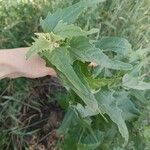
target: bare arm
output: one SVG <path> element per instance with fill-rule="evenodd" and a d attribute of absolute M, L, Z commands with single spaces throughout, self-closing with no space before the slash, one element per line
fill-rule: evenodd
<path fill-rule="evenodd" d="M 25 54 L 29 48 L 16 48 L 18 49 L 0 50 L 0 79 L 7 78 L 5 77 L 12 78 L 22 77 L 33 78 L 37 78 L 42 77 L 48 75 L 56 76 L 56 72 L 51 68 L 46 67 L 45 65 L 46 65 L 45 61 L 41 59 L 38 55 L 32 57 L 28 60 L 26 60 Z"/>

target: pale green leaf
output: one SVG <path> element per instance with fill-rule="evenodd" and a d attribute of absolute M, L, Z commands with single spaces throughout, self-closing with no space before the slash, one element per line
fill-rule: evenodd
<path fill-rule="evenodd" d="M 150 53 L 150 45 L 149 47 L 142 49 L 141 48 L 135 51 L 130 54 L 130 62 L 135 62 L 141 60 L 145 61 L 146 58 L 147 60 L 149 56 L 148 56 Z M 144 65 L 144 64 L 143 63 L 143 65 Z"/>
<path fill-rule="evenodd" d="M 94 135 L 89 134 L 82 140 L 84 141 L 79 142 L 77 146 L 78 148 L 78 150 L 94 150 L 99 147 L 103 140 L 103 132 L 101 132 L 98 130 L 97 130 L 92 134 Z"/>
<path fill-rule="evenodd" d="M 33 44 L 29 50 L 26 55 L 27 59 L 33 55 L 38 53 L 42 51 L 43 50 L 49 50 L 50 46 L 50 42 L 48 40 L 42 39 L 35 39 L 35 42 L 31 44 Z"/>
<path fill-rule="evenodd" d="M 99 111 L 96 111 L 93 113 L 88 106 L 83 107 L 81 104 L 77 104 L 77 106 L 75 107 L 78 111 L 82 117 L 83 118 L 89 117 L 99 114 Z"/>
<path fill-rule="evenodd" d="M 143 105 L 145 103 L 147 99 L 146 99 L 145 95 L 145 91 L 141 91 L 133 89 L 131 90 L 130 91 L 130 95 L 131 95 L 141 102 Z"/>
<path fill-rule="evenodd" d="M 84 1 L 79 2 L 73 5 L 63 9 L 60 9 L 53 13 L 52 15 L 50 12 L 44 20 L 41 19 L 40 23 L 42 27 L 45 32 L 49 32 L 53 31 L 53 30 L 56 26 L 58 23 L 58 22 L 62 20 L 62 21 L 67 23 L 70 24 L 74 23 L 79 16 L 87 7 L 91 7 L 91 6 L 100 2 L 104 2 L 104 0 L 91 0 L 93 1 L 88 0 L 84 0 Z"/>
<path fill-rule="evenodd" d="M 83 0 L 85 6 L 86 4 L 87 7 L 91 7 L 93 5 L 103 2 L 107 1 L 105 0 Z"/>
<path fill-rule="evenodd" d="M 124 76 L 122 80 L 122 83 L 124 87 L 138 90 L 146 90 L 150 89 L 150 83 L 149 83 L 142 81 L 143 80 L 138 77 L 134 77 L 131 75 L 127 74 L 125 75 Z"/>
<path fill-rule="evenodd" d="M 91 30 L 87 31 L 87 35 L 89 35 L 97 33 L 100 31 L 98 28 L 92 28 Z"/>
<path fill-rule="evenodd" d="M 62 123 L 61 122 L 61 126 L 57 129 L 57 131 L 60 135 L 60 133 L 65 133 L 69 130 L 71 125 L 72 125 L 74 121 L 77 121 L 77 117 L 76 114 L 73 109 L 69 108 L 65 115 L 65 116 Z"/>
<path fill-rule="evenodd" d="M 138 118 L 137 117 L 140 113 L 138 109 L 135 107 L 134 103 L 130 100 L 128 94 L 129 96 L 129 93 L 125 91 L 116 91 L 114 95 L 113 94 L 113 99 L 115 100 L 117 105 L 122 111 L 122 115 L 124 120 L 129 121 L 133 121 L 134 118 Z"/>
<path fill-rule="evenodd" d="M 57 69 L 58 70 L 63 74 L 71 85 L 70 85 L 76 93 L 77 94 L 78 94 L 87 106 L 89 106 L 90 110 L 95 112 L 98 108 L 98 105 L 96 100 L 94 96 L 91 92 L 89 88 L 85 85 L 82 82 L 73 69 L 73 67 L 71 65 L 70 59 L 68 55 L 69 55 L 65 47 L 63 48 L 64 47 L 56 49 L 51 54 L 51 55 L 47 52 L 45 52 L 43 53 L 44 57 L 54 65 Z"/>
<path fill-rule="evenodd" d="M 72 24 L 68 25 L 67 23 L 63 23 L 61 20 L 56 26 L 57 27 L 55 27 L 53 32 L 57 35 L 58 35 L 64 38 L 71 38 L 77 36 L 86 36 L 87 35 L 86 31 L 84 31 L 79 27 Z"/>
<path fill-rule="evenodd" d="M 78 60 L 80 60 L 84 62 L 92 62 L 97 64 L 103 67 L 110 68 L 108 69 L 125 70 L 130 70 L 132 69 L 132 65 L 130 64 L 115 60 L 112 60 L 99 49 L 97 48 L 95 48 L 95 46 L 89 43 L 88 39 L 84 37 L 79 37 L 77 38 L 73 38 L 70 45 L 71 47 L 71 54 Z"/>
<path fill-rule="evenodd" d="M 106 79 L 102 79 L 104 78 L 100 79 L 100 78 L 96 79 L 91 77 L 87 77 L 86 79 L 88 83 L 91 88 L 91 89 L 98 90 L 102 88 L 102 87 L 107 85 L 110 83 L 108 82 L 112 82 Z"/>
<path fill-rule="evenodd" d="M 143 58 L 144 57 L 146 57 L 149 53 L 150 55 L 150 46 L 146 47 L 148 48 L 140 49 L 139 48 L 136 52 L 139 56 Z"/>
<path fill-rule="evenodd" d="M 33 42 L 31 47 L 27 53 L 26 55 L 27 59 L 30 57 L 31 57 L 31 55 L 37 54 L 41 52 L 46 51 L 52 52 L 56 47 L 59 47 L 58 41 L 62 40 L 62 38 L 58 36 L 57 36 L 52 33 L 48 34 L 50 33 L 39 33 L 35 34 L 38 36 L 38 39 L 33 39 L 36 41 L 34 42 Z"/>
<path fill-rule="evenodd" d="M 53 31 L 55 34 L 60 36 L 64 38 L 70 38 L 78 36 L 78 37 L 81 36 L 85 36 L 99 32 L 99 29 L 94 28 L 89 31 L 85 31 L 80 28 L 80 27 L 73 25 L 75 24 L 70 24 L 64 23 L 61 19 L 61 22 L 60 20 L 56 26 Z"/>
<path fill-rule="evenodd" d="M 103 109 L 103 110 L 110 118 L 118 127 L 119 131 L 124 139 L 125 139 L 125 144 L 127 144 L 129 137 L 129 135 L 128 130 L 122 115 L 123 111 L 118 107 L 114 100 L 112 93 L 108 91 L 100 91 L 100 92 L 96 94 L 96 98 L 99 104 Z"/>
<path fill-rule="evenodd" d="M 128 55 L 129 53 L 130 51 L 131 53 L 131 45 L 126 39 L 118 37 L 104 37 L 102 38 L 95 43 L 96 47 L 99 48 L 104 51 L 113 51 L 119 54 L 124 55 Z"/>

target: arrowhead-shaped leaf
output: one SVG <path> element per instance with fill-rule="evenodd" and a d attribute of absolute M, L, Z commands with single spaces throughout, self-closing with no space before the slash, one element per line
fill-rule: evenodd
<path fill-rule="evenodd" d="M 130 64 L 115 60 L 108 59 L 110 58 L 102 52 L 99 48 L 94 48 L 96 47 L 91 44 L 90 44 L 87 38 L 83 37 L 79 37 L 77 38 L 73 38 L 70 45 L 71 49 L 71 54 L 78 60 L 85 62 L 92 62 L 96 63 L 96 64 L 106 68 L 120 70 L 130 70 L 132 69 L 132 65 Z"/>
<path fill-rule="evenodd" d="M 125 139 L 125 144 L 127 144 L 129 137 L 129 135 L 127 127 L 125 123 L 125 121 L 122 115 L 123 112 L 117 105 L 114 98 L 113 97 L 112 93 L 108 91 L 105 91 L 101 92 L 100 90 L 100 92 L 96 94 L 96 98 L 99 104 L 103 109 L 103 110 L 110 118 L 118 127 L 119 131 L 124 139 Z"/>
<path fill-rule="evenodd" d="M 55 27 L 53 32 L 57 35 L 58 35 L 64 38 L 70 38 L 78 36 L 86 36 L 87 34 L 87 32 L 82 30 L 81 28 L 72 24 L 68 25 L 69 24 L 62 22 L 64 21 L 60 21 L 56 26 L 57 27 Z"/>
<path fill-rule="evenodd" d="M 125 76 L 124 74 L 123 81 L 122 82 L 123 86 L 128 88 L 140 90 L 146 90 L 150 89 L 150 83 L 145 82 L 143 81 L 138 77 L 133 77 L 132 75 L 126 74 Z"/>
<path fill-rule="evenodd" d="M 74 23 L 81 13 L 88 7 L 90 7 L 95 4 L 106 1 L 104 0 L 91 0 L 93 1 L 88 0 L 84 0 L 82 1 L 77 3 L 73 5 L 63 9 L 60 9 L 53 13 L 52 15 L 50 12 L 44 20 L 41 19 L 40 23 L 42 27 L 45 32 L 52 32 L 54 28 L 55 28 L 58 23 L 58 22 L 62 20 L 62 21 L 67 23 L 70 24 Z"/>
<path fill-rule="evenodd" d="M 38 37 L 38 39 L 33 39 L 35 40 L 32 44 L 31 48 L 29 50 L 26 55 L 27 59 L 33 55 L 36 54 L 40 53 L 44 51 L 49 51 L 49 53 L 53 51 L 56 47 L 59 47 L 58 41 L 62 40 L 63 38 L 59 36 L 55 35 L 52 33 L 36 33 L 36 34 Z"/>
<path fill-rule="evenodd" d="M 99 146 L 103 140 L 104 136 L 103 138 L 103 132 L 101 132 L 98 130 L 96 131 L 91 135 L 90 134 L 86 136 L 83 140 L 84 141 L 82 141 L 78 143 L 78 150 L 94 150 L 99 147 Z"/>
<path fill-rule="evenodd" d="M 98 49 L 99 48 L 104 51 L 113 51 L 119 54 L 124 55 L 125 55 L 125 56 L 129 54 L 130 51 L 131 53 L 131 45 L 126 39 L 118 37 L 104 37 L 102 38 L 95 43 L 95 45 Z"/>
<path fill-rule="evenodd" d="M 45 58 L 53 64 L 56 68 L 58 70 L 64 75 L 70 85 L 68 86 L 72 87 L 72 90 L 74 90 L 84 102 L 91 110 L 91 111 L 95 112 L 98 108 L 98 105 L 96 100 L 94 96 L 91 92 L 89 88 L 85 85 L 84 85 L 79 77 L 78 77 L 73 68 L 71 65 L 71 60 L 70 62 L 69 54 L 66 49 L 67 48 L 63 47 L 61 48 L 55 49 L 51 54 L 47 52 L 44 52 L 43 54 Z"/>

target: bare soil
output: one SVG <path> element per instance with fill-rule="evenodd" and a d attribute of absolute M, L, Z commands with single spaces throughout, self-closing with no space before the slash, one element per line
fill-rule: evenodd
<path fill-rule="evenodd" d="M 25 139 L 29 148 L 29 150 L 56 150 L 56 145 L 57 141 L 62 137 L 57 136 L 56 134 L 56 130 L 60 125 L 62 121 L 64 115 L 64 111 L 59 107 L 57 103 L 58 93 L 65 93 L 65 89 L 62 87 L 57 78 L 50 77 L 52 78 L 46 77 L 48 78 L 40 79 L 34 83 L 33 82 L 33 86 L 30 87 L 30 91 L 27 99 L 26 102 L 27 103 L 32 106 L 31 101 L 31 100 L 37 103 L 37 109 L 30 107 L 26 105 L 23 106 L 21 111 L 20 120 L 23 124 L 25 128 L 25 132 L 32 132 L 34 133 L 30 135 L 25 137 Z M 33 132 L 36 131 L 35 133 Z"/>

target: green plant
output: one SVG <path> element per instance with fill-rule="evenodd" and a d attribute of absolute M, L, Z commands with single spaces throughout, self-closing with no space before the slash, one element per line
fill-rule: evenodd
<path fill-rule="evenodd" d="M 149 76 L 149 57 L 150 48 L 140 49 L 133 51 L 130 43 L 126 39 L 118 37 L 103 37 L 97 40 L 91 40 L 90 35 L 99 33 L 98 29 L 94 28 L 88 31 L 83 30 L 75 24 L 76 20 L 83 11 L 89 7 L 103 1 L 104 0 L 85 0 L 64 9 L 60 9 L 51 15 L 50 12 L 45 19 L 40 21 L 44 33 L 37 33 L 38 38 L 34 38 L 35 41 L 27 54 L 27 58 L 28 58 L 37 53 L 46 60 L 48 66 L 52 66 L 56 71 L 59 78 L 68 91 L 69 99 L 63 103 L 68 103 L 67 111 L 63 122 L 58 131 L 59 134 L 64 134 L 64 140 L 57 145 L 64 149 L 69 149 L 71 144 L 72 149 L 86 149 L 93 150 L 98 148 L 107 149 L 124 149 L 124 147 L 131 149 L 137 149 L 142 142 L 135 144 L 133 139 L 135 138 L 135 134 L 129 134 L 134 128 L 133 123 L 137 118 L 140 113 L 136 100 L 139 100 L 140 95 L 150 89 Z M 95 67 L 91 67 L 91 62 L 92 62 L 98 65 Z M 137 132 L 139 139 L 142 136 Z M 129 136 L 130 135 L 132 140 L 129 141 Z M 143 143 L 142 148 L 146 147 Z M 123 138 L 119 138 L 121 134 Z M 118 132 L 119 129 L 120 135 Z"/>

